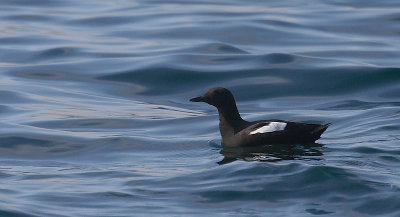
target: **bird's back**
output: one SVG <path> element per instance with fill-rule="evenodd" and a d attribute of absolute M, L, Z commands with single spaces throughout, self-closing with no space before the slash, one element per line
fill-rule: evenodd
<path fill-rule="evenodd" d="M 319 139 L 323 132 L 328 128 L 329 124 L 326 125 L 310 124 L 291 122 L 287 122 L 279 120 L 264 120 L 266 121 L 250 122 L 246 122 L 248 123 L 242 127 L 244 128 L 228 138 L 222 138 L 224 145 L 229 146 L 251 146 L 271 144 L 291 144 L 314 143 L 318 139 Z"/>

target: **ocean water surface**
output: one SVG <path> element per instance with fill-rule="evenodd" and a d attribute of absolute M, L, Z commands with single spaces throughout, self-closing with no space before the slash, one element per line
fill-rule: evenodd
<path fill-rule="evenodd" d="M 56 0 L 0 0 L 0 216 L 297 216 L 400 216 L 400 1 L 349 0 L 274 1 L 238 0 L 165 0 L 66 1 Z M 312 123 L 332 123 L 317 144 L 299 145 L 292 147 L 225 148 L 221 146 L 216 109 L 206 104 L 192 103 L 188 100 L 215 86 L 222 86 L 232 90 L 243 118 L 253 120 L 273 118 Z"/>

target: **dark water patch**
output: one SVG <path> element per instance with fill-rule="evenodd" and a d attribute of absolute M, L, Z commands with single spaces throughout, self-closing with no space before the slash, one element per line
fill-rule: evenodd
<path fill-rule="evenodd" d="M 360 0 L 352 0 L 348 2 L 337 1 L 335 0 L 330 0 L 329 3 L 329 4 L 336 5 L 351 6 L 355 8 L 376 8 L 378 9 L 382 7 L 392 7 L 398 4 L 392 4 L 395 3 L 389 0 L 384 0 L 380 2 L 368 1 L 367 2 Z"/>
<path fill-rule="evenodd" d="M 0 172 L 0 178 L 3 179 L 13 176 L 11 174 Z M 4 189 L 0 189 L 0 192 L 6 193 L 10 193 L 14 192 L 12 190 Z M 4 169 L 0 167 L 0 171 Z"/>
<path fill-rule="evenodd" d="M 348 196 L 352 196 L 369 194 L 377 191 L 378 190 L 366 183 L 361 182 L 359 177 L 346 171 L 346 170 L 339 168 L 316 166 L 307 169 L 303 171 L 298 171 L 294 174 L 280 176 L 279 181 L 271 177 L 267 183 L 254 186 L 251 185 L 251 181 L 249 179 L 239 180 L 234 182 L 230 182 L 230 189 L 224 188 L 214 188 L 208 187 L 212 189 L 203 191 L 200 195 L 206 199 L 207 199 L 207 203 L 217 203 L 221 201 L 256 201 L 261 200 L 278 202 L 278 201 L 290 198 L 310 198 L 327 197 L 328 195 L 341 194 Z M 236 190 L 233 190 L 233 186 L 236 186 Z M 261 174 L 258 178 L 262 178 Z M 254 180 L 255 176 L 251 179 Z"/>
<path fill-rule="evenodd" d="M 385 156 L 380 156 L 380 159 L 384 159 L 382 160 L 389 162 L 400 163 L 400 158 L 398 157 L 393 156 L 389 155 L 383 155 Z"/>
<path fill-rule="evenodd" d="M 270 54 L 266 56 L 267 62 L 271 64 L 282 64 L 289 63 L 294 61 L 294 57 L 292 55 L 284 54 Z"/>
<path fill-rule="evenodd" d="M 261 165 L 261 164 L 257 166 L 254 165 L 250 167 L 239 167 L 235 168 L 233 165 L 232 171 L 231 171 L 227 174 L 228 176 L 237 177 L 263 177 L 268 176 L 272 177 L 278 175 L 278 174 L 283 175 L 289 175 L 297 173 L 300 171 L 304 171 L 305 170 L 304 165 L 295 161 L 287 162 L 282 162 L 282 164 L 269 164 Z"/>
<path fill-rule="evenodd" d="M 124 119 L 75 119 L 73 120 L 69 120 L 49 121 L 41 122 L 29 123 L 29 125 L 43 128 L 54 129 L 76 129 L 74 130 L 83 129 L 94 129 L 98 130 L 102 128 L 116 129 L 119 128 L 129 128 L 136 131 L 140 127 L 144 127 L 149 125 L 153 125 L 153 123 L 148 123 L 148 121 L 143 121 L 137 120 L 133 121 Z"/>
<path fill-rule="evenodd" d="M 48 49 L 42 51 L 33 58 L 39 60 L 44 59 L 48 60 L 47 61 L 51 59 L 53 61 L 58 58 L 81 58 L 82 54 L 79 49 L 71 47 L 62 47 L 58 48 L 54 48 Z"/>
<path fill-rule="evenodd" d="M 54 79 L 58 80 L 62 77 L 65 77 L 62 73 L 53 71 L 52 72 L 48 71 L 31 71 L 33 72 L 21 73 L 20 76 L 28 77 L 36 79 L 40 78 L 41 79 Z"/>
<path fill-rule="evenodd" d="M 100 192 L 92 195 L 90 196 L 97 198 L 110 199 L 114 200 L 118 200 L 119 199 L 124 201 L 128 199 L 129 200 L 137 200 L 141 198 L 141 197 L 129 193 L 121 192 Z"/>
<path fill-rule="evenodd" d="M 386 153 L 396 155 L 400 155 L 400 150 L 398 149 L 386 149 L 388 150 L 378 148 L 370 147 L 356 147 L 351 149 L 359 153 L 368 154 L 379 154 L 377 153 L 383 154 L 381 153 L 385 154 Z"/>
<path fill-rule="evenodd" d="M 400 97 L 400 87 L 396 86 L 389 86 L 384 89 L 386 89 L 385 92 L 384 92 L 379 95 L 383 98 L 393 98 L 395 99 Z"/>
<path fill-rule="evenodd" d="M 3 194 L 14 194 L 15 195 L 19 193 L 20 192 L 8 189 L 0 189 L 0 192 Z M 3 169 L 2 167 L 1 169 Z"/>
<path fill-rule="evenodd" d="M 62 206 L 73 206 L 77 208 L 98 208 L 100 207 L 97 203 L 102 202 L 101 198 L 91 197 L 89 201 L 88 195 L 76 193 L 53 194 L 53 192 L 48 192 L 32 198 L 33 199 L 40 201 L 44 203 Z M 109 203 L 103 203 L 101 207 L 105 208 L 111 208 L 113 205 Z"/>
<path fill-rule="evenodd" d="M 44 7 L 59 6 L 63 5 L 62 2 L 62 1 L 42 0 L 34 1 L 33 2 L 28 0 L 15 0 L 15 1 L 8 2 L 10 1 L 2 1 L 2 4 L 5 4 L 5 6 L 25 6 L 40 7 Z"/>
<path fill-rule="evenodd" d="M 53 71 L 48 69 L 46 70 L 20 70 L 19 72 L 15 73 L 15 76 L 20 77 L 26 78 L 34 80 L 52 80 L 56 81 L 63 80 L 75 80 L 75 79 L 73 75 L 74 74 L 68 75 L 63 71 Z"/>
<path fill-rule="evenodd" d="M 28 180 L 33 182 L 34 181 L 41 180 L 45 180 L 60 179 L 67 178 L 63 175 L 59 175 L 49 174 L 44 175 L 46 174 L 41 174 L 31 175 L 27 174 L 22 178 L 20 179 L 23 180 Z"/>
<path fill-rule="evenodd" d="M 386 215 L 390 214 L 396 217 L 399 213 L 400 215 L 400 210 L 397 208 L 400 207 L 400 201 L 398 200 L 397 200 L 396 196 L 391 196 L 389 197 L 388 197 L 371 198 L 365 202 L 361 202 L 361 205 L 360 205 L 354 209 L 360 213 L 360 214 L 377 215 Z"/>
<path fill-rule="evenodd" d="M 15 21 L 32 22 L 43 22 L 45 21 L 48 22 L 58 18 L 56 17 L 47 15 L 31 14 L 21 14 L 19 15 L 3 16 L 3 19 Z"/>
<path fill-rule="evenodd" d="M 17 145 L 24 145 L 28 144 L 31 145 L 35 145 L 43 147 L 49 147 L 51 142 L 43 140 L 35 139 L 31 138 L 17 137 L 8 137 L 4 138 L 3 136 L 2 141 L 7 145 L 5 146 L 11 147 Z M 3 147 L 5 147 L 4 144 Z"/>
<path fill-rule="evenodd" d="M 92 28 L 104 28 L 104 26 L 112 26 L 119 25 L 127 23 L 131 23 L 135 21 L 134 19 L 130 19 L 129 17 L 125 16 L 102 16 L 100 17 L 93 17 L 75 20 L 70 23 L 72 25 L 78 25 L 89 26 Z"/>
<path fill-rule="evenodd" d="M 18 47 L 20 47 L 33 44 L 37 44 L 37 45 L 41 44 L 45 44 L 47 45 L 52 44 L 56 44 L 61 42 L 61 40 L 59 39 L 49 37 L 45 38 L 32 34 L 27 34 L 23 36 L 5 37 L 1 37 L 0 40 L 0 44 L 8 46 L 11 45 Z"/>
<path fill-rule="evenodd" d="M 269 25 L 275 27 L 295 28 L 297 28 L 304 27 L 300 24 L 295 22 L 297 21 L 294 20 L 288 21 L 276 19 L 260 19 L 258 20 L 253 20 L 253 22 L 257 22 L 257 23 Z"/>
<path fill-rule="evenodd" d="M 3 156 L 17 156 L 31 158 L 35 158 L 49 156 L 56 156 L 65 155 L 84 150 L 94 144 L 87 141 L 80 141 L 75 139 L 67 138 L 63 138 L 59 136 L 46 137 L 40 136 L 16 135 L 0 135 L 1 143 L 0 149 Z"/>
<path fill-rule="evenodd" d="M 333 105 L 329 105 L 323 106 L 322 105 L 320 109 L 334 110 L 351 110 L 370 109 L 374 108 L 391 106 L 396 107 L 400 106 L 400 102 L 369 102 L 358 100 L 341 100 L 338 104 L 337 102 Z"/>
<path fill-rule="evenodd" d="M 325 215 L 334 213 L 336 212 L 332 212 L 319 209 L 306 209 L 307 212 L 313 215 Z"/>
<path fill-rule="evenodd" d="M 133 178 L 135 177 L 140 178 L 147 177 L 142 173 L 138 171 L 112 171 L 113 168 L 119 168 L 117 167 L 112 167 L 112 165 L 109 166 L 111 166 L 108 170 L 102 171 L 88 171 L 82 172 L 80 171 L 68 174 L 68 176 L 79 178 L 79 177 L 96 178 L 94 177 L 102 178 L 100 177 L 112 179 L 118 179 Z"/>
<path fill-rule="evenodd" d="M 31 214 L 18 211 L 2 210 L 0 210 L 0 216 L 15 217 L 38 217 L 35 215 L 31 215 Z"/>
<path fill-rule="evenodd" d="M 201 53 L 220 54 L 247 54 L 249 53 L 244 50 L 240 49 L 229 44 L 219 43 L 209 43 L 211 44 L 207 44 L 197 47 L 190 49 L 197 52 L 195 53 Z"/>

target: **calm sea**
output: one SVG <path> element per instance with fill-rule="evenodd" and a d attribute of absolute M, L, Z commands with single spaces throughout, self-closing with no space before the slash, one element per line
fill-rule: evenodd
<path fill-rule="evenodd" d="M 0 0 L 0 216 L 26 217 L 101 216 L 400 216 L 400 0 L 275 0 L 267 1 L 245 0 L 21 0 Z M 304 146 L 244 149 L 228 149 L 221 146 L 216 109 L 206 104 L 192 103 L 188 100 L 215 86 L 222 86 L 231 90 L 236 97 L 241 114 L 246 120 L 277 119 L 315 123 L 332 123 L 317 144 Z"/>

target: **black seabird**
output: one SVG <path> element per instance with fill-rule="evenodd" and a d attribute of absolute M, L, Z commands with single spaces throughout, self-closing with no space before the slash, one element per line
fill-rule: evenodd
<path fill-rule="evenodd" d="M 313 143 L 318 139 L 319 139 L 323 132 L 328 128 L 329 124 L 322 125 L 290 122 L 279 120 L 266 120 L 251 122 L 246 121 L 242 119 L 238 111 L 234 97 L 230 91 L 221 87 L 215 87 L 207 91 L 204 95 L 189 100 L 193 102 L 205 102 L 217 108 L 219 113 L 219 117 L 220 121 L 219 126 L 222 139 L 222 144 L 226 146 L 251 146 L 273 144 L 302 144 Z"/>

